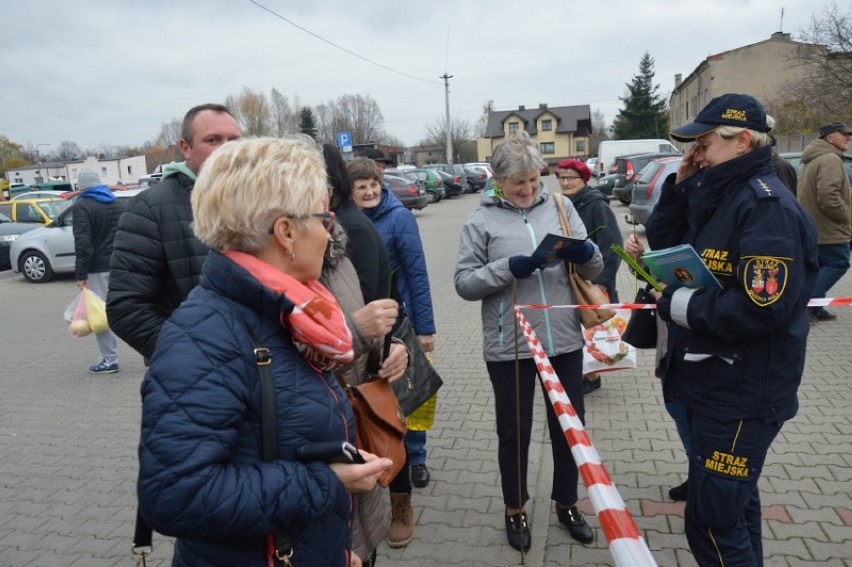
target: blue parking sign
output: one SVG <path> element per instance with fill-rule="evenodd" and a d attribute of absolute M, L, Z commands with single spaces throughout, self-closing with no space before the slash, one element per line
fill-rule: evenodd
<path fill-rule="evenodd" d="M 337 140 L 338 146 L 342 151 L 347 152 L 347 151 L 352 152 L 352 143 L 351 132 L 347 131 L 342 132 L 337 132 Z"/>

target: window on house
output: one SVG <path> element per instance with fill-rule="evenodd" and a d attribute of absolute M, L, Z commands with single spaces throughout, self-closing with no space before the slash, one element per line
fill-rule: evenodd
<path fill-rule="evenodd" d="M 584 140 L 577 140 L 576 143 L 576 153 L 579 154 L 585 154 L 586 148 L 586 141 Z"/>
<path fill-rule="evenodd" d="M 106 177 L 107 175 L 107 168 L 105 167 L 101 167 L 101 176 Z"/>
<path fill-rule="evenodd" d="M 128 165 L 127 167 L 127 171 L 128 175 L 132 175 L 132 165 Z"/>
<path fill-rule="evenodd" d="M 541 127 L 542 131 L 551 131 L 552 129 L 552 120 L 548 119 L 546 120 L 542 120 L 541 123 Z"/>
<path fill-rule="evenodd" d="M 510 134 L 515 133 L 517 133 L 518 129 L 518 122 L 510 122 L 509 125 L 509 132 Z"/>
<path fill-rule="evenodd" d="M 539 148 L 542 154 L 555 154 L 555 142 L 543 142 L 539 144 Z"/>

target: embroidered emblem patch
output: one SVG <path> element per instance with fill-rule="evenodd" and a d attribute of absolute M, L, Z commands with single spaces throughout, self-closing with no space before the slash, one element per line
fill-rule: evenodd
<path fill-rule="evenodd" d="M 767 306 L 777 301 L 783 294 L 786 286 L 788 274 L 788 268 L 783 260 L 772 257 L 757 256 L 749 259 L 744 270 L 743 284 L 749 298 L 758 306 Z"/>

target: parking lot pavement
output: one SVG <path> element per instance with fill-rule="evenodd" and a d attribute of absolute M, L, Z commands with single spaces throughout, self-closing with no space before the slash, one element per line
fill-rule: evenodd
<path fill-rule="evenodd" d="M 27 284 L 20 276 L 0 279 L 0 293 L 4 297 L 2 321 L 3 359 L 0 370 L 0 567 L 108 566 L 127 565 L 135 511 L 134 498 L 139 417 L 139 383 L 144 371 L 140 358 L 120 344 L 121 373 L 95 377 L 85 370 L 98 356 L 94 339 L 70 337 L 61 313 L 77 291 L 71 278 L 40 285 Z M 428 438 L 431 483 L 424 489 L 414 489 L 415 539 L 406 549 L 379 548 L 379 566 L 447 565 L 491 567 L 521 565 L 521 555 L 509 547 L 504 534 L 490 387 L 482 360 L 479 304 L 462 301 L 454 292 L 452 283 L 460 226 L 479 200 L 477 193 L 442 202 L 415 213 L 425 245 L 438 327 L 435 363 L 446 383 L 439 396 L 436 424 Z M 812 326 L 798 415 L 787 423 L 773 445 L 761 480 L 766 566 L 852 566 L 852 387 L 848 338 L 852 333 L 852 308 L 837 308 L 838 320 Z M 683 505 L 667 501 L 666 490 L 685 478 L 686 465 L 675 430 L 661 404 L 658 380 L 653 377 L 651 352 L 640 351 L 637 369 L 605 375 L 603 387 L 587 398 L 587 430 L 659 565 L 694 566 L 682 529 Z M 572 541 L 551 512 L 550 483 L 552 468 L 542 404 L 539 400 L 530 455 L 530 515 L 534 541 L 522 564 L 531 566 L 614 565 L 583 488 L 580 507 L 596 532 L 596 542 L 586 547 Z M 170 565 L 171 541 L 155 535 L 155 553 L 148 566 Z M 624 268 L 618 284 L 623 300 L 633 295 L 633 282 Z M 852 276 L 846 275 L 833 295 L 852 295 Z M 611 201 L 621 223 L 627 207 Z"/>

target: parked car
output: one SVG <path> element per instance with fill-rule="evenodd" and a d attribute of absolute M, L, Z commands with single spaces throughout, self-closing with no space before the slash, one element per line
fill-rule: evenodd
<path fill-rule="evenodd" d="M 384 180 L 389 186 L 391 191 L 402 203 L 407 209 L 422 209 L 427 206 L 429 199 L 425 190 L 414 182 L 408 179 L 385 173 Z"/>
<path fill-rule="evenodd" d="M 632 188 L 632 195 L 629 207 L 633 224 L 640 224 L 645 225 L 659 199 L 663 183 L 671 173 L 676 173 L 682 159 L 681 155 L 654 159 L 640 171 Z"/>
<path fill-rule="evenodd" d="M 0 203 L 0 212 L 8 217 L 14 222 L 25 223 L 46 224 L 52 221 L 64 210 L 70 206 L 69 202 L 63 199 L 50 198 L 48 199 L 16 199 Z"/>
<path fill-rule="evenodd" d="M 432 187 L 436 189 L 443 188 L 445 192 L 445 196 L 448 198 L 453 195 L 444 183 L 442 178 L 436 170 L 427 168 L 417 168 L 415 169 L 409 170 L 415 173 L 423 180 L 425 188 L 428 190 Z"/>
<path fill-rule="evenodd" d="M 11 218 L 1 213 L 0 214 L 0 271 L 11 269 L 10 250 L 12 243 L 16 241 L 19 236 L 25 233 L 39 228 L 39 225 L 34 223 L 19 223 L 13 222 Z"/>
<path fill-rule="evenodd" d="M 437 203 L 448 195 L 444 186 L 436 187 L 431 183 L 427 188 L 425 181 L 427 177 L 425 173 L 416 171 L 412 169 L 391 168 L 384 171 L 386 175 L 390 174 L 398 177 L 402 177 L 415 183 L 418 187 L 425 190 L 430 203 Z"/>
<path fill-rule="evenodd" d="M 469 173 L 463 165 L 459 164 L 427 164 L 423 168 L 438 170 L 450 176 L 450 180 L 453 177 L 459 177 L 459 182 L 455 184 L 461 185 L 461 193 L 470 193 L 474 192 L 473 184 L 470 181 L 468 177 Z M 442 176 L 443 181 L 447 184 L 447 177 Z M 451 193 L 452 195 L 452 190 L 448 188 Z"/>
<path fill-rule="evenodd" d="M 541 169 L 540 170 L 540 176 L 546 176 L 550 175 L 550 169 L 549 164 L 545 162 Z"/>
<path fill-rule="evenodd" d="M 490 164 L 486 162 L 471 162 L 464 164 L 466 168 L 468 167 L 486 174 L 487 179 L 490 179 L 493 175 Z"/>
<path fill-rule="evenodd" d="M 613 194 L 613 189 L 616 180 L 618 176 L 617 174 L 609 174 L 598 178 L 597 183 L 595 186 L 599 191 L 612 200 Z"/>
<path fill-rule="evenodd" d="M 590 157 L 585 160 L 585 164 L 589 169 L 593 177 L 598 177 L 598 163 L 599 161 L 597 157 Z"/>
<path fill-rule="evenodd" d="M 477 170 L 471 167 L 463 166 L 467 176 L 467 178 L 474 192 L 482 190 L 485 186 L 489 176 L 481 170 Z"/>
<path fill-rule="evenodd" d="M 616 171 L 614 172 L 617 176 L 613 189 L 613 195 L 618 198 L 623 203 L 629 205 L 632 197 L 632 191 L 637 172 L 638 173 L 649 163 L 655 159 L 662 157 L 668 157 L 672 155 L 671 153 L 639 153 L 620 156 L 615 159 L 615 163 Z"/>
<path fill-rule="evenodd" d="M 12 270 L 16 273 L 22 273 L 25 279 L 33 283 L 42 283 L 50 281 L 57 273 L 73 273 L 75 264 L 75 249 L 73 233 L 73 208 L 68 201 L 62 200 L 66 207 L 53 221 L 45 226 L 33 225 L 35 228 L 18 237 L 10 246 L 10 262 Z M 126 203 L 134 196 L 140 193 L 145 189 L 132 189 L 116 193 L 116 199 Z"/>
<path fill-rule="evenodd" d="M 468 190 L 468 183 L 466 177 L 450 174 L 442 170 L 433 170 L 440 176 L 449 196 L 456 196 L 466 192 L 472 192 L 472 190 Z"/>
<path fill-rule="evenodd" d="M 801 177 L 802 161 L 802 152 L 786 152 L 778 154 L 795 168 L 797 176 Z M 843 154 L 844 167 L 846 168 L 850 183 L 852 183 L 852 155 L 847 154 Z"/>
<path fill-rule="evenodd" d="M 70 192 L 51 190 L 33 190 L 23 193 L 17 193 L 11 200 L 34 199 L 50 199 L 65 198 Z"/>

